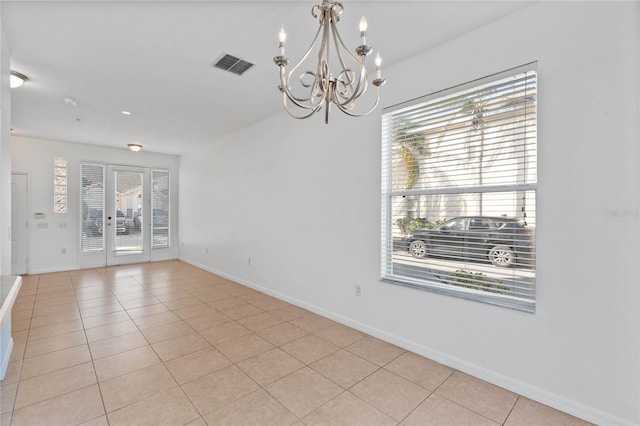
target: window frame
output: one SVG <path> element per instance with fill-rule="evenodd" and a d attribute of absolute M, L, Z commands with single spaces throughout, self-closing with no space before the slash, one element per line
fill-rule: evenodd
<path fill-rule="evenodd" d="M 533 239 L 533 295 L 526 300 L 495 294 L 489 289 L 470 289 L 428 278 L 431 273 L 424 272 L 424 277 L 417 278 L 394 273 L 394 220 L 393 205 L 394 197 L 442 195 L 497 194 L 521 193 L 526 194 L 532 193 L 534 197 L 533 205 L 534 219 L 537 208 L 537 152 L 533 156 L 536 172 L 533 182 L 473 186 L 455 185 L 435 188 L 423 187 L 417 189 L 399 190 L 393 188 L 393 149 L 394 144 L 389 123 L 394 112 L 405 110 L 457 95 L 461 95 L 467 91 L 522 74 L 530 73 L 535 76 L 535 102 L 534 106 L 536 139 L 534 143 L 537 151 L 537 130 L 538 126 L 537 107 L 538 76 L 536 61 L 497 73 L 383 109 L 382 116 L 382 155 L 381 228 L 381 281 L 427 291 L 505 307 L 527 312 L 536 313 L 536 294 L 535 235 Z M 510 290 L 513 291 L 515 285 L 511 285 Z M 467 219 L 467 224 L 470 225 L 471 221 Z M 514 143 L 519 140 L 514 138 Z"/>

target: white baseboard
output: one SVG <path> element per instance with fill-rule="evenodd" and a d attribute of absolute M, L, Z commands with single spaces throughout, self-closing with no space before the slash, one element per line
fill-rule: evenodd
<path fill-rule="evenodd" d="M 76 266 L 65 266 L 63 267 L 58 267 L 46 268 L 29 270 L 27 274 L 28 275 L 35 275 L 49 273 L 60 272 L 64 272 L 81 269 L 80 267 Z"/>
<path fill-rule="evenodd" d="M 11 337 L 10 336 L 9 342 L 7 346 L 7 348 L 1 359 L 3 360 L 2 365 L 0 365 L 0 381 L 4 380 L 6 372 L 7 371 L 9 362 L 14 344 L 13 338 Z"/>
<path fill-rule="evenodd" d="M 304 301 L 299 300 L 226 273 L 203 265 L 185 258 L 178 258 L 182 261 L 217 275 L 323 316 L 400 347 L 445 365 L 503 388 L 540 403 L 593 423 L 603 425 L 638 426 L 629 421 L 595 409 L 589 406 L 503 375 L 428 347 L 356 321 L 350 318 L 340 315 Z"/>

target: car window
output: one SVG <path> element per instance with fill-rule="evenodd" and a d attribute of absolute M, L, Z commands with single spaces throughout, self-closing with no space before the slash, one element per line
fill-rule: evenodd
<path fill-rule="evenodd" d="M 474 230 L 481 231 L 488 230 L 492 228 L 490 220 L 485 218 L 470 218 L 469 230 L 473 231 Z"/>
<path fill-rule="evenodd" d="M 455 219 L 442 225 L 441 228 L 443 230 L 449 230 L 462 231 L 467 229 L 467 218 L 458 218 L 460 219 Z"/>
<path fill-rule="evenodd" d="M 90 209 L 89 212 L 88 217 L 91 218 L 102 218 L 102 210 L 94 209 Z"/>

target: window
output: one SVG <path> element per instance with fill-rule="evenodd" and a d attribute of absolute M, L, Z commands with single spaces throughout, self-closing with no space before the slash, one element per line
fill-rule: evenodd
<path fill-rule="evenodd" d="M 54 162 L 54 213 L 67 213 L 67 160 L 59 157 L 54 157 Z"/>
<path fill-rule="evenodd" d="M 170 209 L 169 186 L 169 179 L 170 175 L 168 170 L 152 170 L 152 248 L 164 248 L 169 247 L 169 213 Z"/>
<path fill-rule="evenodd" d="M 383 110 L 382 203 L 382 280 L 436 292 L 528 311 L 535 312 L 535 241 L 537 170 L 537 139 L 536 130 L 537 76 L 533 63 Z"/>
<path fill-rule="evenodd" d="M 81 249 L 83 253 L 95 252 L 104 250 L 104 237 L 103 228 L 105 192 L 104 187 L 104 183 L 105 169 L 103 165 L 81 163 L 81 214 L 82 220 Z"/>

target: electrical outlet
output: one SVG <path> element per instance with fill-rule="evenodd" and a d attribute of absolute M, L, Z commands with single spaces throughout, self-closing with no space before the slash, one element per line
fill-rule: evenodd
<path fill-rule="evenodd" d="M 355 286 L 355 294 L 357 297 L 361 297 L 362 295 L 362 289 L 361 285 L 357 284 Z"/>

